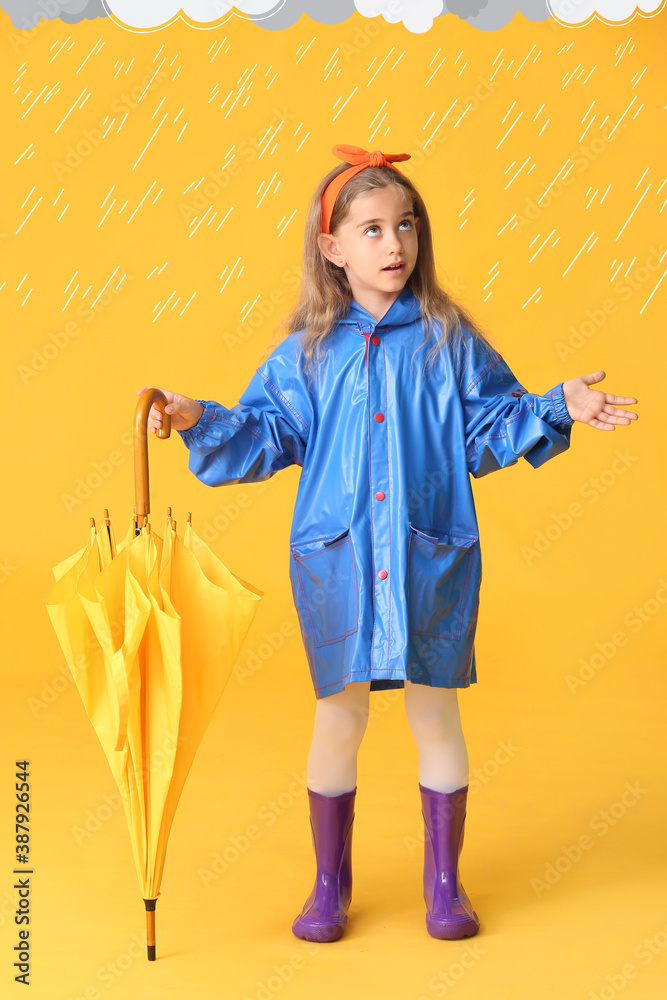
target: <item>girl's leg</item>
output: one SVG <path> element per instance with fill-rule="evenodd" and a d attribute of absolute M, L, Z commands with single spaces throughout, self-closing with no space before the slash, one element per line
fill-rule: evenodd
<path fill-rule="evenodd" d="M 336 796 L 355 788 L 357 780 L 357 754 L 368 722 L 370 681 L 349 683 L 343 691 L 317 700 L 313 736 L 307 764 L 307 786 L 313 791 L 328 796 Z"/>
<path fill-rule="evenodd" d="M 419 780 L 424 787 L 440 792 L 452 792 L 467 785 L 469 778 L 469 766 L 467 750 L 462 730 L 456 688 L 439 688 L 416 684 L 405 680 L 405 709 L 409 724 L 419 752 Z"/>
<path fill-rule="evenodd" d="M 351 849 L 356 793 L 357 753 L 368 722 L 370 681 L 348 684 L 343 691 L 317 701 L 313 738 L 307 766 L 307 780 L 311 827 L 317 867 L 315 885 L 291 928 L 296 936 L 310 941 L 327 942 L 338 940 L 343 934 L 351 899 L 352 883 Z"/>
<path fill-rule="evenodd" d="M 425 826 L 423 887 L 427 911 L 426 918 L 427 930 L 432 937 L 443 939 L 455 939 L 475 935 L 479 929 L 479 920 L 461 883 L 458 871 L 458 860 L 463 841 L 468 789 L 468 756 L 461 726 L 456 689 L 437 688 L 414 684 L 405 680 L 406 714 L 419 751 L 419 770 L 422 811 Z"/>

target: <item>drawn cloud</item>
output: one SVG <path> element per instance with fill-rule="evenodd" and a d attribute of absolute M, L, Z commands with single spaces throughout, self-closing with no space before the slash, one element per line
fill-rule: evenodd
<path fill-rule="evenodd" d="M 357 10 L 366 17 L 375 17 L 381 14 L 390 23 L 401 21 L 410 32 L 418 33 L 429 31 L 435 17 L 452 14 L 482 30 L 491 31 L 501 28 L 511 21 L 518 11 L 526 18 L 535 21 L 546 20 L 551 16 L 545 0 L 472 0 L 355 0 Z"/>
<path fill-rule="evenodd" d="M 82 20 L 110 15 L 119 23 L 133 30 L 155 30 L 180 17 L 194 26 L 204 28 L 221 23 L 234 16 L 243 17 L 268 30 L 281 30 L 295 24 L 303 15 L 320 24 L 336 24 L 344 22 L 356 11 L 368 18 L 382 17 L 389 23 L 402 23 L 412 34 L 429 31 L 435 18 L 451 14 L 481 30 L 493 31 L 503 27 L 519 12 L 528 20 L 541 21 L 552 16 L 547 0 L 238 0 L 235 4 L 222 0 L 145 0 L 141 3 L 130 0 L 0 0 L 0 7 L 10 15 L 13 26 L 27 30 L 35 26 L 42 17 L 50 20 L 57 18 L 72 24 Z M 550 0 L 554 6 L 593 4 L 595 0 Z M 611 0 L 596 0 L 598 6 L 613 5 Z M 637 0 L 644 4 L 660 3 L 662 0 Z"/>
<path fill-rule="evenodd" d="M 295 24 L 304 13 L 311 19 L 322 24 L 336 24 L 346 20 L 357 10 L 363 17 L 374 18 L 381 15 L 388 23 L 403 23 L 406 29 L 414 33 L 422 33 L 431 29 L 435 17 L 452 14 L 482 30 L 492 31 L 505 26 L 520 11 L 526 18 L 534 21 L 545 20 L 551 16 L 546 0 L 441 0 L 276 0 L 239 0 L 235 5 L 221 0 L 150 0 L 139 5 L 133 0 L 103 0 L 105 6 L 122 23 L 135 28 L 155 28 L 165 24 L 176 16 L 180 10 L 189 21 L 202 25 L 223 19 L 235 9 L 267 30 L 281 30 Z"/>
<path fill-rule="evenodd" d="M 480 29 L 489 31 L 504 27 L 517 14 L 517 8 L 528 20 L 539 21 L 549 19 L 551 15 L 545 0 L 460 0 L 277 0 L 259 16 L 249 15 L 253 21 L 267 30 L 281 30 L 295 24 L 304 13 L 312 20 L 324 24 L 337 24 L 347 20 L 356 10 L 364 17 L 374 18 L 381 15 L 389 23 L 403 22 L 404 26 L 413 33 L 422 33 L 430 29 L 436 17 L 452 14 Z"/>
<path fill-rule="evenodd" d="M 66 23 L 73 24 L 81 21 L 107 15 L 101 0 L 67 0 L 63 2 L 56 0 L 1 0 L 0 7 L 9 15 L 13 27 L 22 30 L 30 30 L 36 26 L 42 18 L 49 20 L 57 18 Z"/>
<path fill-rule="evenodd" d="M 608 23 L 617 24 L 626 23 L 638 15 L 652 16 L 665 7 L 665 0 L 547 0 L 550 12 L 557 20 L 564 24 L 578 26 L 586 23 L 595 17 Z"/>
<path fill-rule="evenodd" d="M 239 0 L 229 3 L 224 0 L 148 0 L 138 5 L 135 0 L 104 0 L 104 5 L 117 21 L 131 28 L 148 30 L 162 27 L 180 16 L 193 25 L 205 27 L 214 23 L 224 22 L 236 11 L 254 20 L 260 20 L 276 5 L 275 0 Z"/>
<path fill-rule="evenodd" d="M 546 0 L 511 0 L 444 0 L 444 13 L 448 12 L 456 15 L 478 29 L 486 31 L 494 31 L 502 28 L 511 21 L 518 12 L 525 18 L 532 21 L 540 21 L 547 20 L 551 15 Z"/>
<path fill-rule="evenodd" d="M 382 15 L 385 20 L 390 23 L 397 23 L 401 21 L 408 30 L 414 33 L 422 33 L 428 31 L 432 26 L 434 18 L 441 15 L 443 11 L 443 0 L 355 0 L 356 9 L 365 17 L 373 18 Z"/>

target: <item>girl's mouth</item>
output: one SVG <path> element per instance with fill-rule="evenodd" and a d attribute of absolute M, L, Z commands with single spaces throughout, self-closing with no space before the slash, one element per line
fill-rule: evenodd
<path fill-rule="evenodd" d="M 402 262 L 397 265 L 391 265 L 383 269 L 383 271 L 391 273 L 402 274 L 405 268 L 405 262 Z"/>

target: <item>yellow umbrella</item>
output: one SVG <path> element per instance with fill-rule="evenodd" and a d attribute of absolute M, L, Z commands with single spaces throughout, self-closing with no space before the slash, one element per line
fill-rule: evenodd
<path fill-rule="evenodd" d="M 135 511 L 124 539 L 117 546 L 107 509 L 103 528 L 96 530 L 93 518 L 86 546 L 53 568 L 56 581 L 46 605 L 60 644 L 122 796 L 136 867 L 147 914 L 148 958 L 155 961 L 155 904 L 159 895 L 168 838 L 178 801 L 196 752 L 223 691 L 264 593 L 232 574 L 195 533 L 189 513 L 182 541 L 168 507 L 163 538 L 151 530 L 148 520 L 149 506 L 147 448 L 147 419 L 153 402 L 165 416 L 159 437 L 170 436 L 169 416 L 163 412 L 166 399 L 158 389 L 147 389 L 137 404 L 134 429 L 135 481 Z"/>

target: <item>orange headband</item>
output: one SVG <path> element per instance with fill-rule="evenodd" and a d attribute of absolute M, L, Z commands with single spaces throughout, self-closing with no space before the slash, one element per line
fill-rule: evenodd
<path fill-rule="evenodd" d="M 390 167 L 400 173 L 397 168 L 393 166 L 393 161 L 403 161 L 411 158 L 411 154 L 404 153 L 398 154 L 384 154 L 377 150 L 370 153 L 359 147 L 339 144 L 332 148 L 332 152 L 343 161 L 352 164 L 350 168 L 339 173 L 327 186 L 322 196 L 322 232 L 330 236 L 330 222 L 336 200 L 343 186 L 357 173 L 367 167 Z"/>

